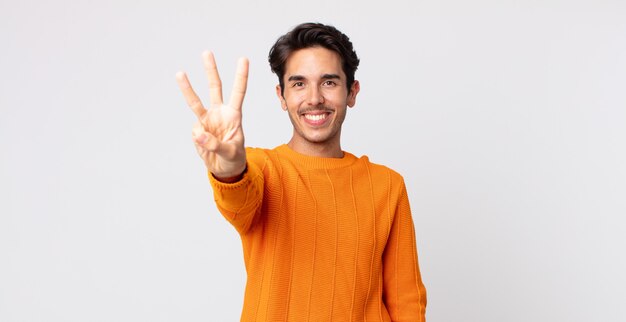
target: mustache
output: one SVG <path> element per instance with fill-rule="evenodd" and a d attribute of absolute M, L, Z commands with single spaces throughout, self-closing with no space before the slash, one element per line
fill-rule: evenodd
<path fill-rule="evenodd" d="M 313 112 L 333 112 L 335 111 L 333 108 L 325 106 L 315 106 L 317 107 L 312 107 L 302 108 L 298 110 L 298 114 L 305 114 Z"/>

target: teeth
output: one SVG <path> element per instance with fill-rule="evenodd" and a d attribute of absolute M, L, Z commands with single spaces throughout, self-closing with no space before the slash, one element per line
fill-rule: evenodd
<path fill-rule="evenodd" d="M 309 120 L 316 121 L 318 121 L 326 118 L 326 114 L 314 114 L 316 115 L 310 114 L 305 114 L 305 118 Z"/>

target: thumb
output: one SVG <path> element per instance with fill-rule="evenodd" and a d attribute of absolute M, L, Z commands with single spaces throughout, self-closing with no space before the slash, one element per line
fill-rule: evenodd
<path fill-rule="evenodd" d="M 203 132 L 199 133 L 194 133 L 193 140 L 195 144 L 204 149 L 211 152 L 214 152 L 219 148 L 220 144 L 219 140 L 209 133 L 207 132 Z"/>
<path fill-rule="evenodd" d="M 195 143 L 199 145 L 201 145 L 205 144 L 208 140 L 207 134 L 201 133 L 199 135 L 193 138 Z"/>

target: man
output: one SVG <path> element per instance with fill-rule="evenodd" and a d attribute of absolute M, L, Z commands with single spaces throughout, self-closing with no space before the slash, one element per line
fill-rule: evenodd
<path fill-rule="evenodd" d="M 372 163 L 364 156 L 359 158 L 342 150 L 340 144 L 341 128 L 348 107 L 354 107 L 360 84 L 354 77 L 359 60 L 348 37 L 333 27 L 307 22 L 298 26 L 278 39 L 270 51 L 269 62 L 279 81 L 276 90 L 277 97 L 293 124 L 293 133 L 289 142 L 273 149 L 245 148 L 241 120 L 241 109 L 247 85 L 248 63 L 246 59 L 239 59 L 233 91 L 228 104 L 223 104 L 221 85 L 213 55 L 207 52 L 203 56 L 210 86 L 210 108 L 205 110 L 184 73 L 177 74 L 178 83 L 189 105 L 199 119 L 193 129 L 193 141 L 208 170 L 218 208 L 241 236 L 248 278 L 241 321 L 425 321 L 426 292 L 419 272 L 413 224 L 406 190 L 402 177 L 388 168 Z"/>

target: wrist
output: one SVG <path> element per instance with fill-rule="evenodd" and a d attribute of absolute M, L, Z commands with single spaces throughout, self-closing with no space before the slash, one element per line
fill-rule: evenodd
<path fill-rule="evenodd" d="M 212 173 L 213 177 L 218 181 L 222 182 L 223 183 L 235 183 L 241 180 L 247 171 L 247 163 L 239 174 L 235 175 L 217 175 L 214 173 Z"/>

